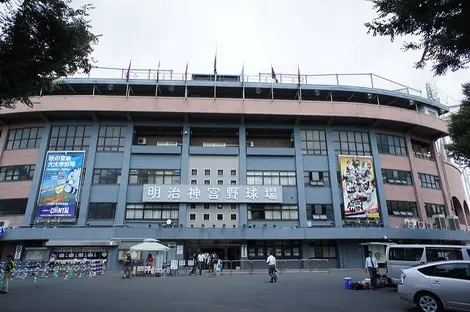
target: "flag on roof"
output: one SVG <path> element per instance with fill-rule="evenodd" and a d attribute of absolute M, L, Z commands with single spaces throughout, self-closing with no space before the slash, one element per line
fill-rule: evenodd
<path fill-rule="evenodd" d="M 278 80 L 275 72 L 272 66 L 271 67 L 272 74 L 272 78 L 277 84 L 278 82 Z"/>

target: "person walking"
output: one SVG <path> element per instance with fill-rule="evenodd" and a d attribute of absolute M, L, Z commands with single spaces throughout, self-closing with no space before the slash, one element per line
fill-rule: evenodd
<path fill-rule="evenodd" d="M 8 293 L 9 289 L 9 282 L 13 274 L 15 263 L 11 254 L 8 254 L 6 263 L 5 264 L 3 270 L 3 286 L 1 290 L 0 289 L 0 293 L 4 294 Z"/>
<path fill-rule="evenodd" d="M 276 267 L 276 259 L 273 255 L 271 251 L 270 254 L 267 259 L 266 263 L 267 263 L 269 267 L 268 272 L 271 278 L 270 283 L 277 282 L 277 277 L 275 273 Z"/>
<path fill-rule="evenodd" d="M 132 264 L 132 259 L 130 253 L 128 253 L 125 260 L 124 277 L 125 278 L 131 278 Z"/>
<path fill-rule="evenodd" d="M 205 263 L 205 259 L 204 255 L 201 250 L 198 256 L 198 263 L 199 275 L 202 275 L 202 271 Z"/>
<path fill-rule="evenodd" d="M 370 255 L 366 258 L 365 265 L 366 273 L 370 274 L 369 275 L 372 289 L 375 290 L 377 287 L 377 276 L 378 262 L 374 255 L 373 255 L 372 251 L 369 251 L 368 255 Z"/>

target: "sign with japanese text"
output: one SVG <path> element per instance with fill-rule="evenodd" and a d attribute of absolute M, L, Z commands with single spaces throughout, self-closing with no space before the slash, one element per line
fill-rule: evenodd
<path fill-rule="evenodd" d="M 85 156 L 85 151 L 78 152 L 74 151 L 70 152 L 64 151 L 59 152 L 51 151 L 46 154 L 46 160 L 40 187 L 36 217 L 41 218 L 49 218 L 53 217 L 72 218 L 76 217 L 78 206 L 82 172 Z"/>
<path fill-rule="evenodd" d="M 219 203 L 282 203 L 282 186 L 264 186 L 218 185 L 213 186 L 209 185 L 166 185 L 144 184 L 142 202 L 157 202 L 208 203 L 212 202 Z"/>

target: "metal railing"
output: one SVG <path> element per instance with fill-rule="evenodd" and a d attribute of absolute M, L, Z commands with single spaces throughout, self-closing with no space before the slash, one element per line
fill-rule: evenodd
<path fill-rule="evenodd" d="M 300 74 L 300 84 L 305 85 L 337 85 L 362 87 L 382 89 L 391 91 L 400 92 L 422 96 L 422 91 L 373 73 L 329 73 L 325 74 Z M 129 77 L 130 80 L 152 80 L 167 81 L 184 81 L 185 77 L 184 73 L 173 71 L 175 70 L 139 69 L 130 68 Z M 126 79 L 127 72 L 128 68 L 98 67 L 93 67 L 89 73 L 79 73 L 67 78 L 97 78 Z M 239 82 L 254 83 L 274 83 L 271 73 L 245 74 L 239 73 Z M 290 74 L 278 73 L 276 76 L 279 84 L 299 84 L 299 74 Z M 192 81 L 192 73 L 187 73 L 187 80 Z"/>

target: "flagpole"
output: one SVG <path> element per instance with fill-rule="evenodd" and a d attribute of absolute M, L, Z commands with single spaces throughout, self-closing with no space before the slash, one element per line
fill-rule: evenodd
<path fill-rule="evenodd" d="M 245 84 L 244 77 L 245 79 L 244 75 L 245 77 L 244 72 L 244 63 L 243 63 L 241 76 L 242 82 L 242 97 L 244 102 L 245 98 Z"/>
<path fill-rule="evenodd" d="M 301 83 L 300 68 L 298 64 L 298 82 L 299 92 L 298 90 L 299 96 L 299 103 L 303 102 L 302 101 L 302 94 Z"/>
<path fill-rule="evenodd" d="M 130 74 L 131 64 L 132 60 L 130 60 L 128 68 L 126 75 L 126 98 L 130 97 L 129 96 L 129 86 Z"/>
<path fill-rule="evenodd" d="M 216 100 L 216 96 L 217 80 L 217 43 L 216 46 L 216 51 L 214 61 L 214 79 L 215 77 L 214 82 L 214 101 Z"/>
<path fill-rule="evenodd" d="M 159 80 L 160 63 L 160 62 L 159 60 L 157 68 L 156 87 L 155 92 L 155 97 L 158 98 L 158 94 Z"/>
<path fill-rule="evenodd" d="M 184 76 L 185 82 L 185 100 L 187 100 L 188 91 L 187 86 L 187 76 L 188 66 L 188 62 L 187 62 Z"/>

